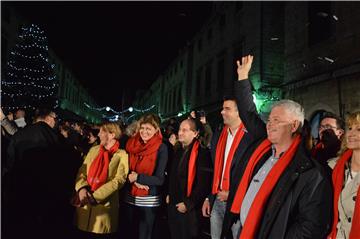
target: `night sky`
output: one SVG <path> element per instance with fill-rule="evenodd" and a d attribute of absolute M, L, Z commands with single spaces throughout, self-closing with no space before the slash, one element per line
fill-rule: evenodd
<path fill-rule="evenodd" d="M 49 40 L 49 45 L 55 52 L 72 71 L 81 83 L 88 89 L 90 93 L 101 106 L 109 105 L 117 110 L 121 110 L 122 95 L 125 91 L 125 107 L 129 106 L 134 98 L 137 89 L 147 89 L 156 78 L 171 62 L 178 55 L 178 50 L 185 46 L 187 41 L 191 40 L 194 35 L 208 18 L 211 12 L 212 2 L 3 2 L 0 4 L 13 6 L 32 23 L 38 24 L 45 32 Z"/>

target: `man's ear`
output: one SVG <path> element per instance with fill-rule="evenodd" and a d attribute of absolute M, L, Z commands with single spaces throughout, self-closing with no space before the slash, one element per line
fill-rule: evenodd
<path fill-rule="evenodd" d="M 341 138 L 344 134 L 346 132 L 342 129 L 338 129 L 339 133 L 339 134 L 338 138 L 341 139 Z"/>
<path fill-rule="evenodd" d="M 195 138 L 199 138 L 200 134 L 200 132 L 199 131 L 195 131 Z"/>
<path fill-rule="evenodd" d="M 47 116 L 44 118 L 44 122 L 48 123 L 49 124 L 51 120 L 51 116 Z"/>
<path fill-rule="evenodd" d="M 291 124 L 291 132 L 293 133 L 297 132 L 299 127 L 300 127 L 300 122 L 298 120 L 294 120 Z"/>

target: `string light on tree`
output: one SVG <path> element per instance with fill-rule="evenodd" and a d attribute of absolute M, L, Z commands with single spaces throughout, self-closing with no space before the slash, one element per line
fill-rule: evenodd
<path fill-rule="evenodd" d="M 2 104 L 5 109 L 13 110 L 18 108 L 33 109 L 40 106 L 45 106 L 51 108 L 56 108 L 58 104 L 56 99 L 58 87 L 58 83 L 55 75 L 53 71 L 55 65 L 50 63 L 49 58 L 47 39 L 44 32 L 38 26 L 31 24 L 31 25 L 22 27 L 14 48 L 10 54 L 6 69 L 6 77 L 1 81 L 2 89 Z"/>

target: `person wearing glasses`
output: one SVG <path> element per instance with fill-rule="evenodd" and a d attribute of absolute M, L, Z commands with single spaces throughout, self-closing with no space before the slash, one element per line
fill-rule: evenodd
<path fill-rule="evenodd" d="M 333 210 L 334 215 L 331 233 L 328 235 L 328 239 L 353 239 L 360 238 L 360 192 L 359 188 L 360 182 L 360 111 L 353 112 L 347 117 L 345 139 L 340 155 L 336 160 L 329 161 L 329 165 L 333 168 L 332 176 L 334 193 Z"/>
<path fill-rule="evenodd" d="M 72 238 L 68 233 L 72 230 L 72 225 L 73 209 L 69 202 L 72 193 L 72 189 L 77 170 L 75 163 L 77 159 L 73 151 L 69 149 L 63 144 L 55 130 L 57 121 L 57 116 L 55 112 L 50 109 L 46 109 L 42 108 L 35 111 L 34 122 L 19 130 L 12 136 L 7 150 L 8 156 L 8 173 L 7 178 L 10 190 L 9 195 L 9 205 L 4 206 L 10 215 L 6 217 L 9 224 L 8 229 L 12 234 L 13 238 L 26 238 L 24 237 L 49 238 L 54 237 L 54 233 L 61 238 Z"/>
<path fill-rule="evenodd" d="M 321 164 L 331 178 L 331 169 L 328 165 L 328 160 L 337 156 L 337 152 L 341 149 L 341 143 L 344 133 L 345 124 L 342 118 L 333 113 L 329 112 L 325 112 L 321 118 L 318 131 L 319 135 L 319 139 L 317 143 L 313 148 L 311 153 L 313 158 Z"/>
<path fill-rule="evenodd" d="M 243 159 L 247 162 L 238 187 L 230 189 L 230 197 L 234 198 L 230 211 L 233 217 L 233 222 L 240 218 L 240 229 L 237 238 L 243 239 L 252 238 L 262 239 L 303 238 L 325 238 L 329 231 L 331 220 L 331 182 L 326 176 L 321 166 L 311 158 L 307 151 L 302 133 L 305 112 L 302 106 L 298 103 L 291 100 L 281 100 L 273 104 L 266 125 L 261 119 L 256 111 L 252 95 L 251 86 L 248 76 L 253 60 L 253 56 L 245 56 L 237 64 L 238 81 L 234 88 L 239 106 L 239 112 L 250 135 L 261 127 L 266 127 L 266 132 L 256 145 L 249 150 Z M 223 235 L 227 235 L 230 228 L 223 228 Z"/>
<path fill-rule="evenodd" d="M 16 133 L 11 140 L 8 149 L 8 170 L 11 170 L 14 165 L 22 160 L 23 154 L 26 150 L 39 146 L 44 146 L 50 144 L 54 144 L 58 143 L 58 137 L 53 129 L 55 128 L 57 116 L 56 113 L 48 109 L 37 109 L 35 112 L 34 120 L 33 124 Z"/>
<path fill-rule="evenodd" d="M 168 194 L 166 200 L 168 207 L 168 222 L 172 239 L 187 239 L 198 238 L 199 234 L 200 221 L 199 214 L 202 204 L 206 197 L 210 192 L 210 187 L 209 182 L 212 178 L 211 169 L 211 155 L 207 148 L 203 147 L 198 138 L 200 132 L 204 129 L 202 124 L 198 119 L 189 118 L 181 122 L 178 133 L 179 137 L 180 146 L 176 147 L 172 164 L 169 176 L 169 185 Z"/>

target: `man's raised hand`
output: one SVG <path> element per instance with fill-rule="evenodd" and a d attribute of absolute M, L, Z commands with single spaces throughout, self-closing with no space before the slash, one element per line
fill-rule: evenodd
<path fill-rule="evenodd" d="M 252 55 L 249 55 L 242 57 L 241 62 L 238 60 L 237 61 L 237 69 L 238 79 L 239 81 L 242 80 L 248 79 L 248 75 L 251 68 L 251 66 L 253 61 L 253 57 Z"/>

